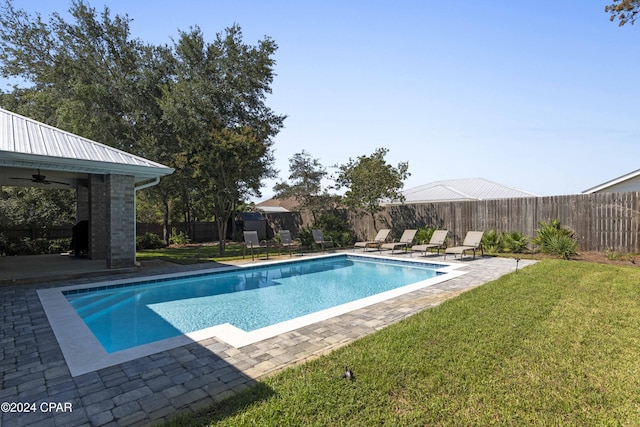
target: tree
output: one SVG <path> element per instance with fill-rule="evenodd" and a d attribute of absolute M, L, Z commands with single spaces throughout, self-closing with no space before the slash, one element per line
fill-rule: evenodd
<path fill-rule="evenodd" d="M 182 32 L 174 48 L 175 77 L 164 85 L 161 103 L 165 117 L 175 130 L 185 164 L 183 168 L 190 173 L 190 190 L 208 205 L 208 211 L 215 217 L 220 239 L 220 255 L 224 254 L 227 223 L 239 203 L 252 195 L 260 196 L 261 179 L 276 176 L 273 167 L 272 139 L 281 129 L 285 116 L 277 115 L 267 107 L 265 101 L 273 79 L 274 54 L 278 46 L 270 39 L 265 37 L 256 47 L 244 44 L 240 27 L 234 26 L 217 35 L 213 43 L 206 43 L 202 33 L 197 27 L 188 32 Z"/>
<path fill-rule="evenodd" d="M 289 182 L 282 181 L 276 184 L 273 188 L 276 198 L 293 198 L 299 203 L 301 208 L 310 210 L 315 220 L 317 212 L 322 212 L 335 205 L 332 200 L 335 196 L 330 195 L 325 187 L 323 188 L 322 180 L 326 178 L 328 174 L 326 170 L 321 164 L 319 159 L 313 158 L 304 149 L 302 152 L 294 154 L 289 160 L 289 166 L 290 174 L 288 178 Z"/>
<path fill-rule="evenodd" d="M 401 162 L 395 168 L 384 160 L 389 149 L 379 148 L 371 156 L 360 156 L 355 160 L 350 158 L 346 164 L 337 166 L 338 172 L 336 180 L 337 188 L 347 187 L 347 190 L 344 195 L 344 202 L 346 206 L 363 214 L 369 214 L 373 220 L 373 224 L 376 229 L 376 214 L 382 210 L 381 204 L 385 201 L 403 201 L 404 197 L 400 191 L 403 186 L 403 182 L 410 174 L 408 170 L 408 162 Z"/>
<path fill-rule="evenodd" d="M 39 230 L 46 232 L 46 228 L 72 223 L 76 214 L 75 195 L 75 190 L 69 189 L 49 189 L 45 191 L 38 188 L 28 187 L 9 187 L 0 189 L 0 227 L 11 225 L 19 225 L 31 227 L 32 232 Z"/>
<path fill-rule="evenodd" d="M 38 13 L 34 16 L 15 8 L 10 0 L 5 0 L 0 16 L 0 72 L 19 81 L 10 93 L 0 93 L 0 105 L 27 116 L 74 133 L 173 167 L 179 159 L 175 135 L 163 119 L 163 112 L 156 100 L 161 96 L 161 85 L 173 76 L 169 60 L 172 54 L 168 48 L 149 45 L 131 37 L 129 24 L 131 20 L 126 16 L 112 16 L 106 6 L 100 15 L 83 0 L 74 0 L 69 10 L 73 22 L 67 22 L 55 12 L 46 23 Z M 173 178 L 164 179 L 160 186 L 149 191 L 168 210 L 170 194 L 175 193 L 175 185 L 166 182 Z M 165 212 L 165 231 L 168 227 L 166 221 L 170 212 Z"/>
<path fill-rule="evenodd" d="M 131 37 L 128 17 L 116 16 L 112 19 L 107 7 L 99 17 L 96 11 L 81 0 L 74 0 L 69 11 L 74 20 L 70 24 L 55 12 L 45 24 L 39 14 L 31 16 L 24 11 L 15 9 L 10 0 L 6 0 L 0 18 L 0 69 L 4 75 L 20 79 L 24 84 L 14 86 L 14 92 L 3 95 L 5 102 L 16 102 L 19 111 L 49 124 L 126 151 L 136 151 L 135 126 L 154 95 L 145 90 L 150 86 L 140 77 L 153 57 L 153 48 Z"/>
<path fill-rule="evenodd" d="M 605 12 L 611 13 L 610 19 L 613 23 L 617 18 L 620 27 L 628 23 L 634 24 L 637 18 L 637 15 L 640 10 L 640 0 L 613 0 L 612 4 L 605 7 Z"/>

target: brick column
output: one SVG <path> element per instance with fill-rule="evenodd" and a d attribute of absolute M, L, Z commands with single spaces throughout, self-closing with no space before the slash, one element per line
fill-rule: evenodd
<path fill-rule="evenodd" d="M 84 220 L 88 220 L 90 217 L 90 200 L 88 182 L 83 181 L 77 184 L 76 191 L 76 222 Z"/>
<path fill-rule="evenodd" d="M 89 258 L 94 260 L 107 258 L 107 219 L 106 215 L 107 207 L 107 198 L 106 175 L 92 175 L 89 176 L 88 188 L 89 194 Z"/>
<path fill-rule="evenodd" d="M 133 176 L 118 175 L 106 175 L 107 200 L 106 213 L 107 235 L 107 268 L 114 268 L 131 267 L 135 265 L 135 231 L 134 186 L 135 184 Z"/>

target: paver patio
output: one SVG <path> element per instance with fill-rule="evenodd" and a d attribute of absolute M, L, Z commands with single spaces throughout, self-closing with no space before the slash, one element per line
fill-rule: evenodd
<path fill-rule="evenodd" d="M 475 260 L 447 261 L 464 263 L 465 275 L 380 303 L 329 319 L 240 348 L 235 348 L 214 338 L 193 343 L 78 376 L 72 377 L 37 295 L 37 289 L 85 283 L 89 280 L 85 278 L 0 287 L 0 378 L 1 426 L 57 426 L 150 425 L 172 418 L 183 412 L 193 411 L 210 405 L 255 384 L 264 376 L 324 354 L 420 311 L 436 305 L 449 298 L 515 270 L 516 262 L 512 259 L 482 257 Z M 212 267 L 209 263 L 194 267 L 173 265 L 140 271 L 90 278 L 91 282 Z M 534 262 L 526 260 L 520 260 L 520 268 Z M 442 261 L 442 257 L 433 256 L 432 261 Z"/>

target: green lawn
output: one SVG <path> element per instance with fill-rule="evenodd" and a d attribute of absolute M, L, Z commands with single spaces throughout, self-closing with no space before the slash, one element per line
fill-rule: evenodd
<path fill-rule="evenodd" d="M 180 264 L 191 264 L 201 262 L 213 262 L 219 260 L 225 260 L 242 259 L 244 245 L 232 244 L 227 245 L 224 258 L 219 256 L 219 249 L 218 245 L 199 245 L 175 247 L 170 247 L 137 251 L 136 257 L 139 260 L 160 259 Z"/>
<path fill-rule="evenodd" d="M 291 425 L 346 426 L 393 425 L 413 426 L 436 425 L 580 425 L 640 425 L 640 270 L 636 267 L 622 267 L 570 261 L 545 260 L 475 289 L 318 359 L 267 378 L 256 387 L 224 401 L 205 412 L 177 420 L 170 425 Z M 339 378 L 346 364 L 352 367 L 357 379 L 352 382 Z"/>
<path fill-rule="evenodd" d="M 161 249 L 138 250 L 136 256 L 138 260 L 160 259 L 179 264 L 192 264 L 196 263 L 237 260 L 243 258 L 244 244 L 227 244 L 224 257 L 219 256 L 219 249 L 218 245 L 195 245 L 160 248 Z M 288 249 L 282 249 L 275 247 L 269 247 L 269 257 L 278 255 L 289 254 Z M 264 257 L 264 249 L 255 249 L 255 258 Z M 251 259 L 251 253 L 247 251 L 245 259 Z M 305 249 L 305 253 L 311 252 L 311 249 Z"/>

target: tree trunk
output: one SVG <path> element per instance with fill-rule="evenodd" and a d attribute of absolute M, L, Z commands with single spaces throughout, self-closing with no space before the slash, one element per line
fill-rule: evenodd
<path fill-rule="evenodd" d="M 227 221 L 222 219 L 216 215 L 216 222 L 218 230 L 219 244 L 219 254 L 221 257 L 225 255 L 224 254 L 226 247 L 226 241 Z"/>
<path fill-rule="evenodd" d="M 169 200 L 166 194 L 163 197 L 163 208 L 164 212 L 163 223 L 163 240 L 167 246 L 170 242 L 170 236 L 171 230 L 170 232 L 169 215 Z"/>

